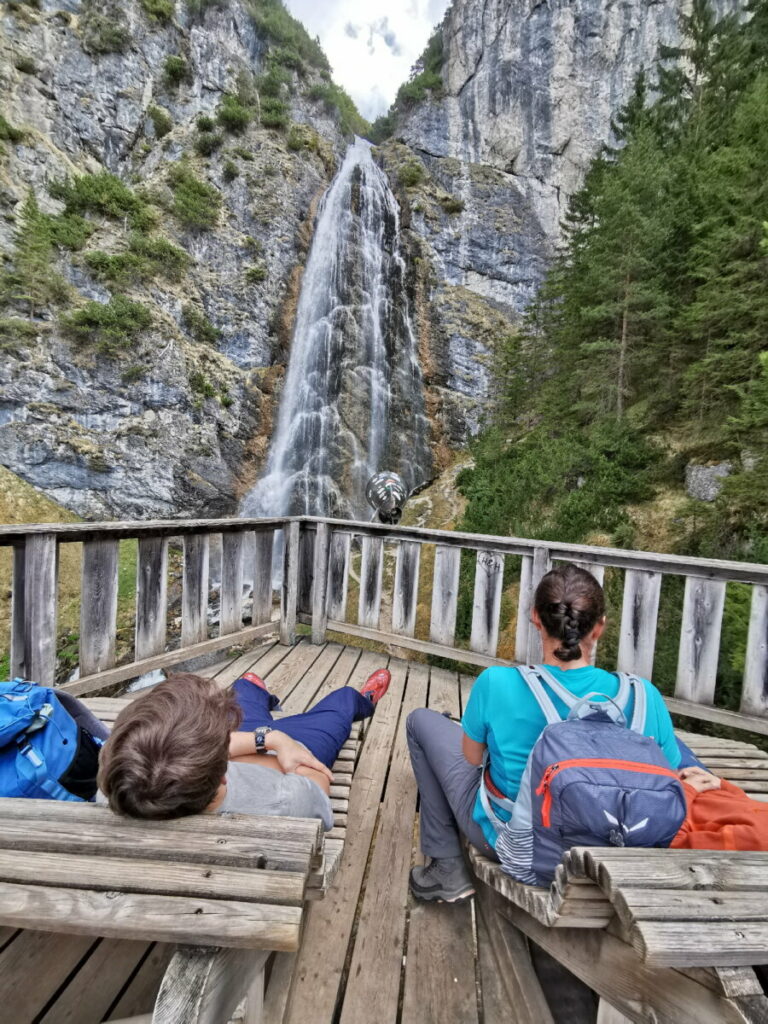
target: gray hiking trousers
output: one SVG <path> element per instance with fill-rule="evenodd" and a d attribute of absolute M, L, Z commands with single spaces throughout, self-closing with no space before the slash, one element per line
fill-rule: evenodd
<path fill-rule="evenodd" d="M 481 767 L 468 764 L 462 753 L 463 730 L 460 725 L 438 712 L 422 708 L 409 713 L 406 724 L 407 740 L 412 764 L 420 795 L 420 837 L 422 853 L 434 859 L 461 855 L 460 832 L 485 855 L 494 860 L 498 860 L 494 850 L 487 842 L 480 826 L 474 821 L 472 814 L 480 783 Z"/>

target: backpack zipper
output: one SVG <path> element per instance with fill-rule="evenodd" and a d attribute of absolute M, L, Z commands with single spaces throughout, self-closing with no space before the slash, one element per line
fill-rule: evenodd
<path fill-rule="evenodd" d="M 655 775 L 664 775 L 677 780 L 678 776 L 673 770 L 659 766 L 646 765 L 631 761 L 606 758 L 575 758 L 551 764 L 547 767 L 542 777 L 540 785 L 535 791 L 537 796 L 545 795 L 542 805 L 542 824 L 549 829 L 551 825 L 551 805 L 552 801 L 551 784 L 554 777 L 561 771 L 568 768 L 579 767 L 611 768 L 615 769 Z"/>

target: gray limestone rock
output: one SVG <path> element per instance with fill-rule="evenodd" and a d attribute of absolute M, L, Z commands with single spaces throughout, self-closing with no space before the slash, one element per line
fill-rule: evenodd
<path fill-rule="evenodd" d="M 732 474 L 733 467 L 731 462 L 723 462 L 712 465 L 702 465 L 690 463 L 686 466 L 685 475 L 685 489 L 689 497 L 701 501 L 711 502 L 716 499 L 722 487 L 723 480 Z"/>

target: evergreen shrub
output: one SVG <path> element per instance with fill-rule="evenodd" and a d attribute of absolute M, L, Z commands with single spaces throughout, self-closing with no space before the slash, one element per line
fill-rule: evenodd
<path fill-rule="evenodd" d="M 191 73 L 189 65 L 185 58 L 179 55 L 170 55 L 165 59 L 163 73 L 165 84 L 171 88 L 176 88 L 181 84 L 189 81 L 191 77 Z"/>
<path fill-rule="evenodd" d="M 217 223 L 221 202 L 221 195 L 215 187 L 202 181 L 196 177 L 185 161 L 180 161 L 170 169 L 168 180 L 174 196 L 172 212 L 183 226 L 192 230 L 203 230 L 211 228 Z"/>
<path fill-rule="evenodd" d="M 218 123 L 226 130 L 232 133 L 240 134 L 246 130 L 252 118 L 252 112 L 233 95 L 227 94 L 223 98 L 217 114 Z"/>
<path fill-rule="evenodd" d="M 214 131 L 216 125 L 214 119 L 207 115 L 201 115 L 197 118 L 196 125 L 199 132 L 210 132 Z"/>
<path fill-rule="evenodd" d="M 233 161 L 227 160 L 224 164 L 222 175 L 225 182 L 230 183 L 236 179 L 239 175 L 239 169 Z"/>
<path fill-rule="evenodd" d="M 196 136 L 194 143 L 195 150 L 201 155 L 206 157 L 210 156 L 222 145 L 223 137 L 219 132 L 203 131 Z"/>
<path fill-rule="evenodd" d="M 140 303 L 132 301 L 123 295 L 116 293 L 108 303 L 89 302 L 83 308 L 63 317 L 61 323 L 64 330 L 78 341 L 95 345 L 98 350 L 106 354 L 115 355 L 119 354 L 145 330 L 151 326 L 152 318 L 148 309 Z"/>
<path fill-rule="evenodd" d="M 175 9 L 175 0 L 141 0 L 141 5 L 147 15 L 154 20 L 163 23 L 169 22 L 173 17 Z"/>
<path fill-rule="evenodd" d="M 281 100 L 267 96 L 262 98 L 260 116 L 261 122 L 264 127 L 276 129 L 282 129 L 288 124 L 289 118 L 289 110 L 288 105 Z"/>
<path fill-rule="evenodd" d="M 398 170 L 398 178 L 401 185 L 407 188 L 415 187 L 423 181 L 425 176 L 423 165 L 411 159 Z"/>
<path fill-rule="evenodd" d="M 148 109 L 147 113 L 153 125 L 155 135 L 158 139 L 162 138 L 172 130 L 173 124 L 170 114 L 164 109 L 155 105 L 151 105 Z"/>
<path fill-rule="evenodd" d="M 213 325 L 211 321 L 192 304 L 185 304 L 182 308 L 182 323 L 196 342 L 214 345 L 221 336 L 221 331 Z"/>

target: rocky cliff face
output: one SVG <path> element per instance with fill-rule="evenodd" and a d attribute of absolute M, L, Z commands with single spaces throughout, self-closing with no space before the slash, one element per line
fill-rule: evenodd
<path fill-rule="evenodd" d="M 264 452 L 289 341 L 292 314 L 316 204 L 346 146 L 336 114 L 327 110 L 328 74 L 312 66 L 286 66 L 285 51 L 275 52 L 243 3 L 154 4 L 137 0 L 41 0 L 37 3 L 5 3 L 0 14 L 0 219 L 0 248 L 6 259 L 5 311 L 0 310 L 0 462 L 82 516 L 135 517 L 233 513 Z M 26 298 L 27 282 L 16 275 L 24 206 L 31 188 L 54 233 L 50 274 L 65 281 L 56 300 L 36 310 Z M 66 321 L 90 299 L 103 303 L 119 294 L 146 310 L 150 324 L 136 323 L 137 306 L 128 306 L 114 335 L 102 326 L 68 330 Z M 52 182 L 111 171 L 126 188 L 120 193 L 110 178 L 99 195 L 71 194 L 66 205 L 49 193 Z M 85 239 L 61 238 L 66 224 L 81 229 Z M 284 123 L 265 128 L 267 107 Z M 234 117 L 220 116 L 229 95 Z"/>
<path fill-rule="evenodd" d="M 424 180 L 408 190 L 413 210 L 412 227 L 428 248 L 437 281 L 433 304 L 445 354 L 443 377 L 451 395 L 464 395 L 455 427 L 474 430 L 488 394 L 489 338 L 472 327 L 484 305 L 486 326 L 496 329 L 499 313 L 512 329 L 539 286 L 554 251 L 569 198 L 579 187 L 590 161 L 611 137 L 611 117 L 630 97 L 639 70 L 654 66 L 660 44 L 675 45 L 680 41 L 679 20 L 687 0 L 454 0 L 442 26 L 443 89 L 397 113 L 394 137 L 408 146 Z M 463 292 L 472 317 L 457 316 L 455 296 Z M 403 166 L 392 144 L 385 147 L 390 162 Z M 723 0 L 722 13 L 735 6 Z"/>

